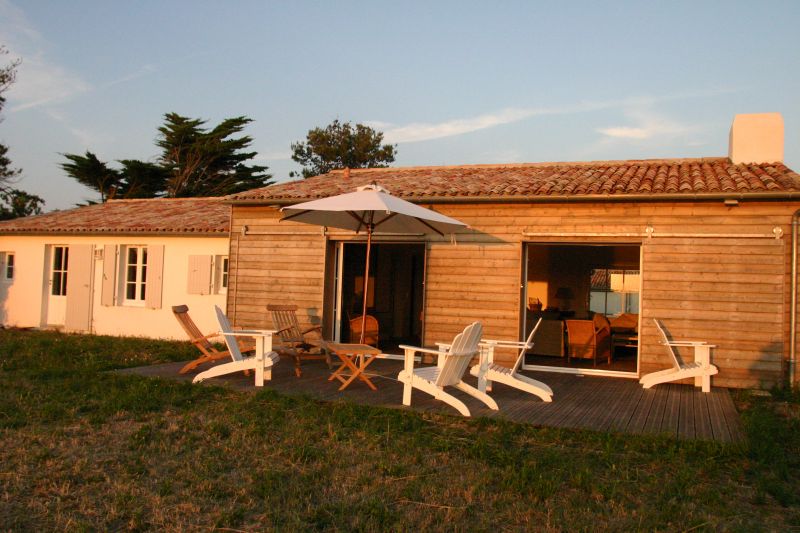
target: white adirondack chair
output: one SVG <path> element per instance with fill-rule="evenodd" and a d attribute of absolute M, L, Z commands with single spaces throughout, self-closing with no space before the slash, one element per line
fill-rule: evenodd
<path fill-rule="evenodd" d="M 411 396 L 412 388 L 416 388 L 429 394 L 455 408 L 464 416 L 470 416 L 470 411 L 464 403 L 444 390 L 445 386 L 452 386 L 480 400 L 494 411 L 499 409 L 495 401 L 485 393 L 465 383 L 462 378 L 472 358 L 479 353 L 479 343 L 482 333 L 482 326 L 478 321 L 465 328 L 463 332 L 456 336 L 448 349 L 435 350 L 403 345 L 399 346 L 405 350 L 405 366 L 403 371 L 398 374 L 398 380 L 404 384 L 403 397 L 403 404 L 407 406 L 411 405 Z M 438 355 L 437 366 L 414 369 L 415 356 L 416 352 Z"/>
<path fill-rule="evenodd" d="M 537 396 L 545 402 L 552 402 L 553 392 L 549 386 L 539 381 L 520 374 L 518 371 L 524 360 L 526 352 L 533 347 L 533 339 L 542 321 L 540 317 L 525 342 L 497 340 L 485 340 L 480 343 L 482 350 L 479 364 L 475 365 L 470 369 L 470 373 L 478 378 L 478 389 L 483 392 L 490 391 L 493 381 L 507 385 Z M 519 354 L 513 367 L 509 368 L 494 364 L 494 349 L 499 348 L 520 348 Z"/>
<path fill-rule="evenodd" d="M 710 363 L 710 351 L 714 346 L 702 341 L 673 341 L 668 338 L 659 319 L 653 319 L 656 326 L 663 339 L 662 344 L 666 346 L 672 362 L 673 368 L 647 374 L 640 379 L 640 383 L 646 389 L 658 384 L 694 377 L 695 386 L 701 386 L 703 392 L 710 392 L 711 376 L 718 373 L 718 368 Z M 690 347 L 694 349 L 695 362 L 685 363 L 676 351 L 674 347 Z"/>
<path fill-rule="evenodd" d="M 198 383 L 207 379 L 241 371 L 254 370 L 255 378 L 255 386 L 262 387 L 265 379 L 271 379 L 271 367 L 280 360 L 278 354 L 272 350 L 272 331 L 266 330 L 233 330 L 227 317 L 219 307 L 214 306 L 221 331 L 232 358 L 232 362 L 217 365 L 195 376 L 192 383 Z M 236 341 L 237 336 L 252 337 L 256 339 L 256 352 L 254 356 L 247 357 L 243 356 Z"/>

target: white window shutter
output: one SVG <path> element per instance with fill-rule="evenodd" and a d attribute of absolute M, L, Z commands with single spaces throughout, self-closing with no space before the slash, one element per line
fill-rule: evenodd
<path fill-rule="evenodd" d="M 187 290 L 188 294 L 196 294 L 205 295 L 210 294 L 211 290 L 212 260 L 212 256 L 208 255 L 193 255 L 189 257 L 188 285 Z"/>
<path fill-rule="evenodd" d="M 147 263 L 146 294 L 145 303 L 147 308 L 154 309 L 159 309 L 162 305 L 162 296 L 164 249 L 164 245 L 154 245 L 156 246 L 147 245 Z"/>
<path fill-rule="evenodd" d="M 103 253 L 103 274 L 101 292 L 101 305 L 106 306 L 114 306 L 117 293 L 117 285 L 116 280 L 118 247 L 115 245 L 105 245 Z"/>

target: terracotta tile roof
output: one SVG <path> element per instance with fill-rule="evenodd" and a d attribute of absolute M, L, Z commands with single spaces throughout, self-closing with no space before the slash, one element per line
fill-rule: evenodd
<path fill-rule="evenodd" d="M 229 232 L 230 214 L 230 206 L 219 198 L 180 198 L 176 199 L 155 199 L 111 200 L 105 203 L 0 222 L 0 234 L 19 233 L 37 234 L 46 233 L 72 234 L 218 234 L 225 237 Z"/>
<path fill-rule="evenodd" d="M 621 200 L 645 196 L 686 196 L 687 200 L 697 196 L 710 195 L 737 197 L 767 193 L 786 197 L 800 195 L 800 176 L 781 163 L 763 164 L 732 164 L 728 158 L 638 160 L 565 163 L 542 163 L 367 169 L 339 170 L 304 180 L 278 184 L 228 196 L 229 201 L 287 203 L 353 191 L 356 187 L 375 181 L 397 196 L 416 201 L 532 200 L 592 198 L 596 199 Z"/>

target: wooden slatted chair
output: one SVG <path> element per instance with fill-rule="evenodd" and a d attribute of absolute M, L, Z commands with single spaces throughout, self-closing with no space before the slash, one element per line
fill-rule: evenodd
<path fill-rule="evenodd" d="M 363 344 L 373 346 L 377 348 L 379 343 L 379 323 L 377 319 L 371 315 L 367 315 L 364 340 Z M 349 320 L 350 334 L 350 343 L 360 343 L 362 320 L 362 314 Z"/>
<path fill-rule="evenodd" d="M 417 388 L 452 406 L 464 416 L 470 416 L 470 411 L 461 400 L 444 391 L 444 387 L 452 386 L 478 399 L 495 411 L 499 409 L 495 401 L 485 393 L 465 383 L 462 378 L 472 358 L 479 353 L 479 344 L 483 329 L 479 322 L 474 322 L 465 328 L 463 332 L 457 335 L 447 349 L 434 350 L 404 345 L 399 346 L 405 351 L 405 369 L 398 374 L 398 380 L 404 384 L 403 397 L 403 405 L 410 406 L 412 389 Z M 415 356 L 416 352 L 438 356 L 437 366 L 414 369 Z"/>
<path fill-rule="evenodd" d="M 482 350 L 479 364 L 475 365 L 470 369 L 470 373 L 478 378 L 478 389 L 484 392 L 491 391 L 491 383 L 495 381 L 524 391 L 539 397 L 545 402 L 552 402 L 553 392 L 549 386 L 539 381 L 523 375 L 518 372 L 524 360 L 526 352 L 533 348 L 533 339 L 543 319 L 540 317 L 527 339 L 523 342 L 496 340 L 485 340 L 480 343 Z M 493 363 L 494 350 L 497 348 L 519 348 L 520 351 L 513 367 L 509 368 Z"/>
<path fill-rule="evenodd" d="M 608 364 L 612 362 L 611 347 L 610 328 L 598 327 L 593 320 L 565 320 L 567 330 L 568 346 L 568 360 L 574 358 L 587 358 L 593 360 L 593 366 L 596 367 L 598 359 L 606 359 Z"/>
<path fill-rule="evenodd" d="M 231 362 L 219 364 L 195 376 L 192 383 L 198 383 L 210 378 L 242 371 L 255 370 L 255 386 L 259 387 L 263 386 L 264 381 L 271 379 L 271 367 L 279 361 L 279 355 L 271 350 L 273 332 L 268 330 L 233 330 L 228 319 L 224 313 L 218 306 L 214 306 L 221 332 L 230 353 Z M 242 336 L 256 338 L 256 352 L 254 356 L 245 357 L 241 352 L 236 338 Z"/>
<path fill-rule="evenodd" d="M 332 364 L 329 353 L 324 347 L 321 337 L 317 340 L 312 339 L 309 334 L 316 331 L 321 333 L 321 326 L 314 326 L 301 330 L 297 317 L 297 305 L 268 304 L 267 309 L 271 313 L 272 319 L 280 345 L 274 348 L 282 355 L 293 358 L 295 365 L 295 375 L 300 378 L 302 374 L 301 361 L 306 360 L 324 360 L 330 369 Z"/>
<path fill-rule="evenodd" d="M 661 344 L 665 346 L 672 362 L 672 368 L 647 374 L 639 380 L 645 390 L 659 384 L 689 378 L 694 378 L 696 386 L 701 386 L 703 392 L 710 392 L 711 376 L 718 373 L 718 368 L 710 362 L 710 349 L 715 347 L 703 341 L 680 341 L 670 340 L 663 326 L 658 319 L 653 318 L 654 322 L 662 338 Z M 690 347 L 694 349 L 695 361 L 691 363 L 685 363 L 675 349 L 677 347 Z"/>
<path fill-rule="evenodd" d="M 222 351 L 215 348 L 209 340 L 210 338 L 219 337 L 218 331 L 208 335 L 203 335 L 189 314 L 189 309 L 187 305 L 178 305 L 172 307 L 172 312 L 187 335 L 190 341 L 203 355 L 182 367 L 178 374 L 184 374 L 193 370 L 202 364 L 228 358 L 231 356 L 228 350 Z"/>

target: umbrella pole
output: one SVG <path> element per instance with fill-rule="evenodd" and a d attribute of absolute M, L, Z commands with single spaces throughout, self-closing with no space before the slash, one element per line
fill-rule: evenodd
<path fill-rule="evenodd" d="M 360 344 L 365 344 L 366 315 L 368 298 L 368 290 L 370 263 L 371 239 L 374 225 L 370 224 L 367 227 L 367 238 L 366 261 L 363 290 L 363 297 L 362 312 Z"/>

